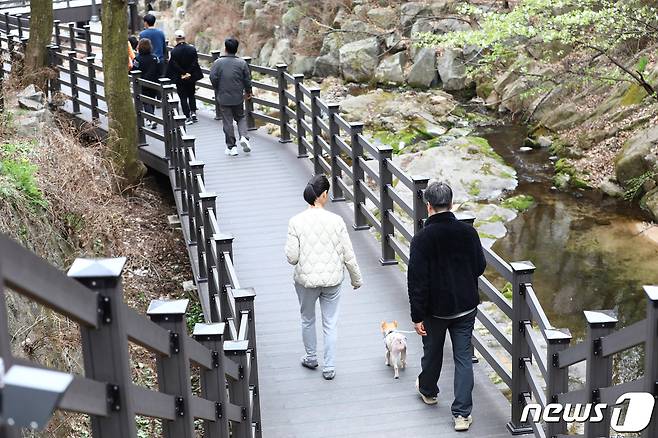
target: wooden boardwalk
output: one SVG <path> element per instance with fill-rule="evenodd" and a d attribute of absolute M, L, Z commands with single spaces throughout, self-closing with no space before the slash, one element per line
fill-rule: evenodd
<path fill-rule="evenodd" d="M 408 366 L 395 381 L 392 369 L 384 365 L 384 345 L 379 326 L 382 320 L 397 320 L 402 330 L 411 330 L 405 274 L 398 266 L 382 266 L 379 262 L 381 245 L 370 231 L 352 231 L 353 211 L 346 202 L 327 204 L 330 210 L 342 216 L 346 222 L 364 278 L 364 286 L 354 292 L 347 281 L 342 290 L 335 381 L 322 380 L 320 369 L 313 371 L 301 367 L 299 361 L 304 351 L 302 341 L 297 297 L 293 286 L 292 268 L 285 259 L 284 246 L 289 218 L 307 207 L 301 193 L 312 174 L 311 161 L 297 158 L 297 148 L 293 143 L 283 144 L 262 130 L 250 132 L 253 152 L 233 157 L 224 155 L 225 143 L 220 122 L 213 120 L 214 112 L 199 110 L 199 123 L 187 127 L 187 132 L 195 137 L 196 157 L 204 162 L 204 178 L 206 190 L 217 194 L 218 221 L 222 232 L 234 235 L 234 261 L 242 287 L 256 288 L 256 319 L 263 434 L 265 438 L 366 437 L 387 437 L 464 436 L 454 431 L 451 415 L 453 367 L 450 343 L 446 342 L 444 369 L 440 382 L 441 392 L 438 406 L 431 407 L 423 404 L 413 387 L 419 371 L 422 348 L 420 337 L 408 334 Z M 508 437 L 509 402 L 491 382 L 481 365 L 475 365 L 474 422 L 468 435 L 472 437 Z M 147 136 L 148 145 L 141 149 L 142 159 L 157 168 L 154 158 L 164 157 L 164 144 Z M 83 106 L 79 119 L 91 121 L 91 114 Z M 319 351 L 322 351 L 321 322 L 317 325 Z M 100 129 L 106 130 L 105 118 L 101 118 Z M 71 112 L 71 105 L 68 101 L 63 109 Z M 196 251 L 190 251 L 190 256 L 196 260 Z"/>
<path fill-rule="evenodd" d="M 283 251 L 288 219 L 306 206 L 301 193 L 312 173 L 310 162 L 296 158 L 296 146 L 279 142 L 262 131 L 252 131 L 253 152 L 230 158 L 224 154 L 225 145 L 220 122 L 214 121 L 210 112 L 199 111 L 200 122 L 187 128 L 196 138 L 197 157 L 205 162 L 205 182 L 207 190 L 217 193 L 218 218 L 221 230 L 235 235 L 234 248 L 235 262 L 242 285 L 256 288 L 256 317 L 263 432 L 264 437 L 341 437 L 392 436 L 416 437 L 461 435 L 453 431 L 451 413 L 453 368 L 450 347 L 446 348 L 444 372 L 440 382 L 442 391 L 438 407 L 425 406 L 415 392 L 414 383 L 420 367 L 421 345 L 419 337 L 409 334 L 408 368 L 402 372 L 399 380 L 394 380 L 392 370 L 384 365 L 384 347 L 379 325 L 381 320 L 398 320 L 402 329 L 411 329 L 406 292 L 405 274 L 396 266 L 381 266 L 379 262 L 379 244 L 371 232 L 363 231 L 350 233 L 364 277 L 364 286 L 356 292 L 346 283 L 342 291 L 335 381 L 324 381 L 319 370 L 313 371 L 300 367 L 299 360 L 303 353 L 297 299 L 293 286 L 291 266 L 287 264 Z M 507 437 L 506 423 L 509 417 L 509 404 L 477 364 L 474 400 L 474 421 L 469 437 Z M 342 216 L 351 231 L 352 211 L 347 203 L 332 203 L 328 209 Z M 318 324 L 318 339 L 321 348 L 321 332 Z"/>

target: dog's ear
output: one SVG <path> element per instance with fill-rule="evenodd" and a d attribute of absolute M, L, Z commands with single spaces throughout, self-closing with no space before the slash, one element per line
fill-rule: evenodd
<path fill-rule="evenodd" d="M 381 322 L 381 326 L 380 326 L 382 330 L 383 331 L 386 324 L 386 321 L 382 320 Z"/>
<path fill-rule="evenodd" d="M 398 327 L 398 323 L 397 320 L 395 320 L 394 319 L 393 324 L 396 329 Z"/>

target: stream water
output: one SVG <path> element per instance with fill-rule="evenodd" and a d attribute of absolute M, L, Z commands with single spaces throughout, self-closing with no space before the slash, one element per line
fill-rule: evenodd
<path fill-rule="evenodd" d="M 646 216 L 627 202 L 603 197 L 594 191 L 569 193 L 555 191 L 552 187 L 553 168 L 546 149 L 520 152 L 527 134 L 525 126 L 503 125 L 482 128 L 478 135 L 487 139 L 495 150 L 512 166 L 517 170 L 519 181 L 515 194 L 530 194 L 536 199 L 536 205 L 507 224 L 508 234 L 494 245 L 493 249 L 508 261 L 531 260 L 537 267 L 533 283 L 540 300 L 553 325 L 570 329 L 575 338 L 584 336 L 585 322 L 582 310 L 613 309 L 618 310 L 620 327 L 644 318 L 646 303 L 642 285 L 658 284 L 658 244 L 641 235 L 642 222 L 647 220 Z"/>

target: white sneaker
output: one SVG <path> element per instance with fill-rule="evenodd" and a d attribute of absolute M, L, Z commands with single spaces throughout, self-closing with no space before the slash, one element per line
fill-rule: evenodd
<path fill-rule="evenodd" d="M 249 140 L 245 137 L 243 136 L 239 138 L 239 143 L 243 148 L 244 152 L 247 153 L 251 151 Z"/>
<path fill-rule="evenodd" d="M 229 156 L 238 156 L 238 152 L 237 147 L 232 147 L 234 148 L 226 148 L 225 150 L 225 154 Z"/>
<path fill-rule="evenodd" d="M 416 380 L 415 387 L 423 402 L 428 405 L 436 405 L 438 402 L 437 397 L 430 397 L 425 395 L 420 391 L 419 384 L 419 379 L 417 378 Z"/>
<path fill-rule="evenodd" d="M 454 427 L 455 431 L 467 431 L 472 423 L 472 417 L 470 414 L 467 418 L 460 416 L 454 417 L 454 421 L 455 425 Z"/>

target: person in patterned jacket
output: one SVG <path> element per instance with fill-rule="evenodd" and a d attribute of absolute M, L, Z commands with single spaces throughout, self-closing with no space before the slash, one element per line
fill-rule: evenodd
<path fill-rule="evenodd" d="M 330 183 L 324 175 L 317 175 L 312 178 L 304 189 L 303 196 L 309 207 L 289 220 L 285 251 L 288 262 L 294 266 L 294 282 L 300 305 L 302 336 L 306 352 L 301 361 L 301 365 L 307 368 L 314 369 L 318 367 L 316 348 L 315 311 L 316 301 L 320 300 L 324 339 L 324 348 L 323 379 L 332 380 L 335 376 L 335 368 L 334 364 L 340 291 L 346 267 L 350 276 L 352 288 L 357 289 L 362 285 L 362 277 L 347 230 L 346 224 L 341 217 L 324 209 L 327 200 Z"/>

